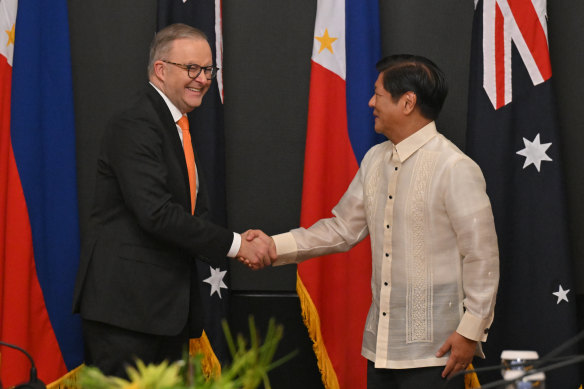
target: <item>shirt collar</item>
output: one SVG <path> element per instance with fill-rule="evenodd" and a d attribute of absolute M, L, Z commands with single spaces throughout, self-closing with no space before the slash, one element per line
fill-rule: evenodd
<path fill-rule="evenodd" d="M 435 123 L 436 122 L 432 121 L 396 145 L 394 145 L 400 160 L 402 163 L 406 160 L 419 149 L 427 143 L 431 139 L 438 134 Z"/>
<path fill-rule="evenodd" d="M 170 101 L 166 95 L 151 82 L 149 82 L 154 88 L 161 96 L 165 102 L 169 109 L 173 118 L 174 122 L 176 123 L 183 115 L 177 107 Z"/>

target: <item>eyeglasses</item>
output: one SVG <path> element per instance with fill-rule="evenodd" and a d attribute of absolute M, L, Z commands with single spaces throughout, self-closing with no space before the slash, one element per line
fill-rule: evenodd
<path fill-rule="evenodd" d="M 161 60 L 163 62 L 171 64 L 187 70 L 188 76 L 192 79 L 196 79 L 200 75 L 201 71 L 204 71 L 205 76 L 208 80 L 212 80 L 216 75 L 219 68 L 212 65 L 210 66 L 203 67 L 197 64 L 181 64 L 165 60 Z"/>

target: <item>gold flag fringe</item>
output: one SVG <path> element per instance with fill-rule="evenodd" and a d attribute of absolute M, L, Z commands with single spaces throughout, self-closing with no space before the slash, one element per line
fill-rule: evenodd
<path fill-rule="evenodd" d="M 480 388 L 481 386 L 477 375 L 474 371 L 473 373 L 469 373 L 465 374 L 465 389 Z M 473 364 L 469 364 L 467 368 L 467 370 L 474 370 Z"/>
<path fill-rule="evenodd" d="M 315 306 L 298 273 L 297 274 L 297 282 L 296 289 L 300 300 L 304 324 L 307 328 L 311 339 L 313 343 L 313 349 L 317 358 L 319 369 L 325 389 L 338 389 L 340 388 L 336 374 L 329 357 L 322 336 L 320 325 L 320 318 Z M 465 375 L 465 389 L 480 388 L 480 385 L 477 374 L 473 372 Z M 468 370 L 474 369 L 472 364 L 468 366 Z"/>
<path fill-rule="evenodd" d="M 317 358 L 318 366 L 325 389 L 340 389 L 335 370 L 329 357 L 322 336 L 320 325 L 320 318 L 315 306 L 308 292 L 303 284 L 299 274 L 297 274 L 297 282 L 296 289 L 300 300 L 304 324 L 307 328 L 311 339 L 313 343 L 313 349 Z"/>
<path fill-rule="evenodd" d="M 205 332 L 203 331 L 201 338 L 190 339 L 189 349 L 189 353 L 193 356 L 199 353 L 203 354 L 202 364 L 203 372 L 208 377 L 221 375 L 221 366 L 212 348 Z M 79 371 L 86 365 L 82 364 L 61 377 L 47 385 L 47 389 L 81 389 L 78 383 L 78 377 Z"/>
<path fill-rule="evenodd" d="M 70 371 L 64 375 L 60 378 L 47 385 L 47 389 L 79 389 L 80 387 L 78 384 L 78 374 L 81 369 L 86 365 L 83 364 Z"/>
<path fill-rule="evenodd" d="M 319 315 L 314 304 L 298 273 L 296 287 L 301 305 L 303 320 L 313 344 L 313 349 L 317 358 L 319 369 L 325 389 L 340 389 L 336 373 L 327 352 L 321 332 Z M 213 376 L 219 376 L 221 373 L 221 366 L 213 350 L 205 331 L 203 330 L 201 337 L 190 339 L 189 348 L 190 355 L 193 356 L 199 353 L 203 354 L 202 366 L 204 374 L 208 377 Z M 80 389 L 77 382 L 79 371 L 86 365 L 82 364 L 61 377 L 47 385 L 47 389 Z M 465 389 L 480 388 L 480 384 L 476 373 L 465 374 Z M 474 369 L 472 364 L 468 366 L 467 370 Z M 581 385 L 579 389 L 584 389 Z"/>
<path fill-rule="evenodd" d="M 212 376 L 217 377 L 221 374 L 221 366 L 219 361 L 214 352 L 206 334 L 204 329 L 200 338 L 196 338 L 190 339 L 189 348 L 189 353 L 192 357 L 198 353 L 203 354 L 202 365 L 203 372 L 207 378 Z"/>

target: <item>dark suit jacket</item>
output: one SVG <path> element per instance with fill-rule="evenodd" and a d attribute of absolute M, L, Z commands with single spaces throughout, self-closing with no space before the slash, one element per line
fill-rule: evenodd
<path fill-rule="evenodd" d="M 207 204 L 204 182 L 199 182 L 195 216 L 191 215 L 188 176 L 183 149 L 170 111 L 157 91 L 150 85 L 132 106 L 112 119 L 108 125 L 104 135 L 98 160 L 94 204 L 90 218 L 89 232 L 83 243 L 79 270 L 75 287 L 73 309 L 85 319 L 97 321 L 136 331 L 161 335 L 176 335 L 183 329 L 190 314 L 191 336 L 199 336 L 202 326 L 201 304 L 197 285 L 195 257 L 208 261 L 224 259 L 233 241 L 233 233 L 206 220 Z"/>

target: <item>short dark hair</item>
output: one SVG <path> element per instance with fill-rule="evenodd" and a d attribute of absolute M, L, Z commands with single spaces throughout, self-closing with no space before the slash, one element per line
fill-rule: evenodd
<path fill-rule="evenodd" d="M 426 119 L 434 120 L 438 117 L 448 92 L 448 87 L 446 79 L 443 72 L 430 60 L 421 56 L 405 54 L 399 54 L 385 57 L 379 61 L 376 65 L 377 70 L 383 74 L 383 88 L 390 93 L 395 102 L 406 92 L 411 91 L 416 94 L 417 104 L 420 107 L 421 113 Z"/>
<path fill-rule="evenodd" d="M 160 30 L 155 36 L 150 46 L 148 69 L 148 75 L 152 75 L 154 70 L 153 71 L 154 62 L 163 58 L 168 55 L 174 41 L 178 39 L 187 39 L 204 40 L 208 42 L 208 39 L 204 32 L 191 26 L 180 23 L 172 24 Z"/>

